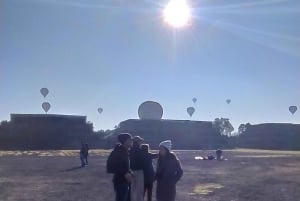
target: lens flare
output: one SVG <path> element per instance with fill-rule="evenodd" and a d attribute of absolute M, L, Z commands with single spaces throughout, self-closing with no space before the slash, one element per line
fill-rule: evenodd
<path fill-rule="evenodd" d="M 163 12 L 164 21 L 171 26 L 175 28 L 179 28 L 187 26 L 191 18 L 191 13 L 190 8 L 185 0 L 170 0 L 170 1 L 165 8 Z"/>

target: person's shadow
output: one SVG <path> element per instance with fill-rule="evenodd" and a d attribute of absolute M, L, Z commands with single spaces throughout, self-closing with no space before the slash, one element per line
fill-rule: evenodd
<path fill-rule="evenodd" d="M 64 172 L 67 172 L 77 170 L 83 168 L 82 166 L 78 166 L 74 167 L 64 170 Z"/>

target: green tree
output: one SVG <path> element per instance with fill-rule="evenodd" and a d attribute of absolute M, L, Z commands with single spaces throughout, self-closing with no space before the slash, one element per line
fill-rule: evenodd
<path fill-rule="evenodd" d="M 216 118 L 213 123 L 214 128 L 216 128 L 221 134 L 222 135 L 231 136 L 231 134 L 234 130 L 234 128 L 231 123 L 230 124 L 229 118 Z"/>

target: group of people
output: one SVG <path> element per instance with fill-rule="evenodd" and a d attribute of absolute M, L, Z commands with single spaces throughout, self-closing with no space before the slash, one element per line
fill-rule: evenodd
<path fill-rule="evenodd" d="M 195 159 L 198 160 L 216 160 L 221 161 L 226 160 L 228 159 L 225 159 L 222 155 L 223 151 L 221 149 L 217 149 L 216 152 L 216 158 L 214 155 L 202 156 L 196 156 Z"/>
<path fill-rule="evenodd" d="M 174 201 L 176 194 L 176 183 L 179 181 L 183 174 L 180 162 L 176 156 L 171 150 L 172 146 L 172 142 L 169 140 L 164 141 L 159 144 L 159 154 L 149 152 L 149 144 L 144 144 L 144 140 L 138 136 L 133 137 L 128 133 L 122 133 L 118 135 L 118 143 L 110 154 L 107 160 L 107 172 L 114 174 L 113 179 L 113 183 L 116 196 L 116 201 L 143 201 L 146 194 L 147 201 L 152 201 L 152 194 L 153 184 L 156 180 L 157 184 L 156 195 L 157 201 Z M 157 167 L 155 172 L 152 163 L 153 159 L 157 159 Z"/>
<path fill-rule="evenodd" d="M 81 146 L 80 151 L 80 155 L 81 167 L 84 167 L 88 165 L 88 161 L 89 149 L 88 143 L 82 143 Z"/>

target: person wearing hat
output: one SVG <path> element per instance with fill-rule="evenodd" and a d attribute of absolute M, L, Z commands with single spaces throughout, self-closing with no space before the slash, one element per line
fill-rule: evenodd
<path fill-rule="evenodd" d="M 132 173 L 130 169 L 129 160 L 129 154 L 128 150 L 132 145 L 132 136 L 128 133 L 122 133 L 118 135 L 118 139 L 119 143 L 117 144 L 116 145 L 114 149 L 109 156 L 107 162 L 107 169 L 108 173 L 112 173 L 114 174 L 113 179 L 114 189 L 116 196 L 115 200 L 118 201 L 128 201 L 130 200 L 129 196 L 130 190 L 130 183 L 132 179 Z"/>
<path fill-rule="evenodd" d="M 141 145 L 144 141 L 144 139 L 139 136 L 135 136 L 133 139 L 133 145 L 131 149 L 130 150 L 130 169 L 131 169 L 133 173 L 133 177 L 131 183 L 130 197 L 131 201 L 143 201 L 144 195 L 144 182 L 143 163 L 143 152 L 141 149 Z"/>
<path fill-rule="evenodd" d="M 156 193 L 157 201 L 175 201 L 176 193 L 176 185 L 178 181 L 179 181 L 183 174 L 183 171 L 179 160 L 173 152 L 171 152 L 172 144 L 171 140 L 167 140 L 162 142 L 159 144 L 159 154 L 156 173 L 157 186 Z"/>

